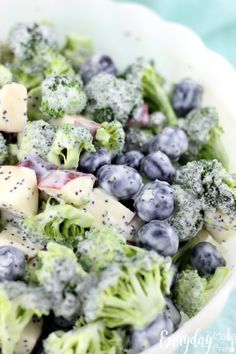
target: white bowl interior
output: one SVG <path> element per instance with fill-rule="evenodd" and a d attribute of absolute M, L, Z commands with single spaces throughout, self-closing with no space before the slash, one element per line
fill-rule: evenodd
<path fill-rule="evenodd" d="M 139 5 L 129 4 L 117 4 L 107 0 L 7 0 L 0 0 L 0 40 L 5 38 L 11 26 L 20 21 L 48 21 L 55 29 L 62 42 L 66 33 L 77 33 L 91 37 L 94 41 L 95 51 L 112 55 L 121 69 L 130 63 L 136 58 L 141 56 L 155 60 L 158 70 L 172 83 L 186 77 L 191 77 L 200 83 L 204 88 L 204 105 L 214 105 L 219 112 L 221 123 L 224 128 L 223 141 L 224 147 L 228 155 L 230 170 L 236 174 L 236 75 L 234 69 L 223 58 L 207 49 L 200 40 L 193 32 L 182 26 L 164 21 L 149 10 Z M 197 327 L 202 328 L 202 323 L 206 326 L 213 320 L 223 305 L 235 281 L 235 270 L 223 288 L 197 316 L 187 323 L 174 335 L 176 338 L 184 333 L 192 334 Z M 225 252 L 228 263 L 233 269 L 236 265 L 235 251 L 236 247 L 236 237 L 224 243 Z M 157 345 L 146 353 L 172 353 L 173 349 L 161 349 Z"/>

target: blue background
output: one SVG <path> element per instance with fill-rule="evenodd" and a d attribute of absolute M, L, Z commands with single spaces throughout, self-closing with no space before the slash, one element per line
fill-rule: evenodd
<path fill-rule="evenodd" d="M 135 2 L 146 5 L 155 11 L 164 18 L 171 21 L 175 21 L 186 25 L 191 28 L 200 35 L 203 40 L 209 47 L 223 55 L 236 67 L 236 0 L 132 0 Z M 205 337 L 209 334 L 212 338 L 213 342 L 211 349 L 210 354 L 225 353 L 236 353 L 236 291 L 234 291 L 229 300 L 221 316 L 205 331 L 201 335 Z M 206 354 L 206 348 L 190 346 L 186 352 L 184 346 L 178 350 L 176 354 Z"/>

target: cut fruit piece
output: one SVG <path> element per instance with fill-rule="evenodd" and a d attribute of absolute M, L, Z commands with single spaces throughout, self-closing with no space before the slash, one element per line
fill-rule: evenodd
<path fill-rule="evenodd" d="M 92 214 L 95 218 L 94 226 L 99 228 L 105 225 L 110 226 L 116 227 L 118 231 L 122 234 L 124 234 L 127 239 L 132 241 L 135 233 L 134 229 L 136 230 L 138 223 L 133 212 L 127 208 L 117 200 L 113 197 L 100 188 L 94 188 L 91 197 L 89 204 L 82 209 Z"/>
<path fill-rule="evenodd" d="M 8 223 L 0 233 L 0 247 L 5 246 L 12 246 L 18 249 L 24 253 L 28 258 L 32 258 L 35 257 L 37 251 L 41 249 L 42 249 L 42 245 L 30 242 L 23 234 L 22 236 L 21 230 L 14 226 L 9 223 Z"/>
<path fill-rule="evenodd" d="M 27 92 L 26 88 L 22 85 L 17 83 L 9 83 L 4 85 L 0 91 L 0 131 L 11 133 L 17 133 L 23 131 L 24 128 L 27 122 Z"/>
<path fill-rule="evenodd" d="M 96 122 L 86 118 L 82 116 L 70 116 L 66 115 L 62 118 L 58 119 L 52 119 L 48 122 L 51 124 L 55 126 L 60 126 L 66 123 L 67 123 L 83 127 L 88 129 L 93 137 L 95 137 L 97 131 L 100 126 L 100 124 Z"/>
<path fill-rule="evenodd" d="M 16 347 L 14 353 L 17 354 L 22 354 L 31 353 L 35 347 L 42 333 L 42 331 L 43 321 L 38 319 L 33 319 L 25 328 L 22 335 L 20 340 L 16 345 Z"/>
<path fill-rule="evenodd" d="M 219 242 L 225 241 L 235 236 L 236 232 L 236 220 L 233 219 L 224 213 L 223 213 L 219 211 L 205 211 L 204 218 L 205 227 L 212 237 Z"/>
<path fill-rule="evenodd" d="M 63 201 L 78 207 L 85 205 L 89 202 L 95 181 L 95 177 L 91 174 L 83 174 L 85 173 L 67 171 L 53 170 L 39 182 L 38 186 L 39 190 L 43 191 L 54 198 L 60 202 Z"/>
<path fill-rule="evenodd" d="M 19 166 L 0 166 L 0 209 L 6 209 L 10 211 L 10 212 L 19 216 L 29 217 L 37 214 L 38 206 L 38 196 L 37 181 L 36 176 L 34 171 L 28 168 L 23 167 Z"/>

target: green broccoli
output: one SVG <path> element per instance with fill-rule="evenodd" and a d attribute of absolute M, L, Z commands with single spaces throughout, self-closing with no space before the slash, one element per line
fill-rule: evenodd
<path fill-rule="evenodd" d="M 100 148 L 105 148 L 112 151 L 122 151 L 124 146 L 125 140 L 125 133 L 121 124 L 119 121 L 115 121 L 111 122 L 103 122 L 96 132 L 95 141 L 96 146 Z"/>
<path fill-rule="evenodd" d="M 87 99 L 84 91 L 83 90 L 83 85 L 81 80 L 79 77 L 75 78 L 71 78 L 67 76 L 61 75 L 56 75 L 46 78 L 42 83 L 42 97 L 41 108 L 42 112 L 47 119 L 54 118 L 59 118 L 66 114 L 72 115 L 80 113 L 85 107 Z"/>
<path fill-rule="evenodd" d="M 115 354 L 122 354 L 124 345 L 124 333 L 120 330 L 111 330 L 105 327 L 104 323 L 101 320 L 96 322 L 87 324 L 83 326 L 77 327 L 67 332 L 58 331 L 50 334 L 48 338 L 44 342 L 44 349 L 46 354 Z"/>
<path fill-rule="evenodd" d="M 89 322 L 99 319 L 103 319 L 107 327 L 114 328 L 121 326 L 130 325 L 136 328 L 142 328 L 154 320 L 158 314 L 162 312 L 165 306 L 165 300 L 164 295 L 169 293 L 173 275 L 173 271 L 170 259 L 161 257 L 154 252 L 139 252 L 134 258 L 125 259 L 119 263 L 114 263 L 101 273 L 98 282 L 86 292 L 83 304 L 83 311 L 86 321 Z"/>
<path fill-rule="evenodd" d="M 44 69 L 43 73 L 45 78 L 46 77 L 56 75 L 62 75 L 71 77 L 75 74 L 73 69 L 71 65 L 64 56 L 58 53 L 52 52 L 54 51 L 49 51 L 45 57 L 44 60 Z"/>
<path fill-rule="evenodd" d="M 58 127 L 48 155 L 48 160 L 59 167 L 66 169 L 76 169 L 78 166 L 80 155 L 82 150 L 91 151 L 95 151 L 93 144 L 93 138 L 91 134 L 88 129 L 83 127 L 70 124 L 63 124 L 62 126 Z"/>
<path fill-rule="evenodd" d="M 218 267 L 214 275 L 206 278 L 200 276 L 196 270 L 185 270 L 180 273 L 175 286 L 174 291 L 174 300 L 179 310 L 183 311 L 187 316 L 192 317 L 199 312 L 223 284 L 229 274 L 229 269 L 222 267 Z"/>
<path fill-rule="evenodd" d="M 141 91 L 134 85 L 122 79 L 119 79 L 112 75 L 107 73 L 100 73 L 92 78 L 85 87 L 85 89 L 88 99 L 88 103 L 86 109 L 88 114 L 91 115 L 94 120 L 100 123 L 107 121 L 117 120 L 124 126 L 134 110 L 134 109 L 142 104 L 142 100 Z"/>
<path fill-rule="evenodd" d="M 197 196 L 194 192 L 189 189 L 185 189 L 178 185 L 173 185 L 172 188 L 175 198 L 175 210 L 173 214 L 169 217 L 167 221 L 175 230 L 178 236 L 180 241 L 185 241 L 194 238 L 203 227 L 203 214 L 204 204 L 202 199 Z"/>
<path fill-rule="evenodd" d="M 67 36 L 65 45 L 62 51 L 62 53 L 72 64 L 75 69 L 78 70 L 83 63 L 92 56 L 93 52 L 93 47 L 91 39 L 77 35 L 71 35 Z"/>
<path fill-rule="evenodd" d="M 35 23 L 19 23 L 12 28 L 10 32 L 8 40 L 9 46 L 12 51 L 17 59 L 22 62 L 33 59 L 38 56 L 39 53 L 46 54 L 50 50 L 57 50 L 58 46 L 56 38 L 54 34 L 49 27 Z"/>
<path fill-rule="evenodd" d="M 190 112 L 185 119 L 183 119 L 180 125 L 181 127 L 186 133 L 189 139 L 189 148 L 187 152 L 184 157 L 188 160 L 195 160 L 204 159 L 208 160 L 217 159 L 223 162 L 225 161 L 225 157 L 221 144 L 219 144 L 219 140 L 222 130 L 219 125 L 219 118 L 217 113 L 215 109 L 211 107 L 205 107 Z"/>
<path fill-rule="evenodd" d="M 82 210 L 76 208 L 70 205 L 50 205 L 48 202 L 44 211 L 35 216 L 24 219 L 21 224 L 22 229 L 26 237 L 30 238 L 32 242 L 39 242 L 43 245 L 45 245 L 51 241 L 54 241 L 72 248 L 77 246 L 78 238 L 84 235 L 86 229 L 92 226 L 94 219 L 92 215 Z"/>
<path fill-rule="evenodd" d="M 4 64 L 3 65 L 7 64 L 12 63 L 13 59 L 14 59 L 14 55 L 10 49 L 8 43 L 2 42 L 0 42 L 0 64 Z"/>
<path fill-rule="evenodd" d="M 134 84 L 141 89 L 143 96 L 144 100 L 149 106 L 152 111 L 160 110 L 164 114 L 169 125 L 177 125 L 177 118 L 169 100 L 168 96 L 163 86 L 163 80 L 157 72 L 153 63 L 149 63 L 142 59 L 140 59 L 126 69 L 125 75 L 126 80 Z"/>
<path fill-rule="evenodd" d="M 0 132 L 0 165 L 1 165 L 6 161 L 8 154 L 8 149 L 6 143 L 6 141 L 2 134 Z"/>
<path fill-rule="evenodd" d="M 7 83 L 12 81 L 12 74 L 10 70 L 6 67 L 0 64 L 0 89 Z"/>
<path fill-rule="evenodd" d="M 78 284 L 82 282 L 86 274 L 78 262 L 76 256 L 70 248 L 51 242 L 47 246 L 47 251 L 41 251 L 37 252 L 38 264 L 35 270 L 35 276 L 39 284 L 43 287 L 52 304 L 52 309 L 56 317 L 57 316 L 62 316 L 68 320 L 77 316 L 81 305 L 76 292 L 76 288 Z"/>
<path fill-rule="evenodd" d="M 0 284 L 0 339 L 2 350 L 2 354 L 13 354 L 16 345 L 19 340 L 24 329 L 34 315 L 40 317 L 44 315 L 48 315 L 50 310 L 51 304 L 46 294 L 42 288 L 35 288 L 27 286 L 25 283 L 17 281 L 18 282 L 4 282 Z"/>
<path fill-rule="evenodd" d="M 126 130 L 125 139 L 125 151 L 138 150 L 144 153 L 148 153 L 148 144 L 150 141 L 154 136 L 154 135 L 151 130 L 147 129 L 133 128 L 129 128 Z"/>
<path fill-rule="evenodd" d="M 183 185 L 183 187 L 192 190 L 197 196 L 203 200 L 204 222 L 214 237 L 218 232 L 220 237 L 224 237 L 224 231 L 235 231 L 236 227 L 235 225 L 236 213 L 236 181 L 235 177 L 227 172 L 221 163 L 216 160 L 209 161 L 203 160 L 190 162 L 181 168 L 177 176 L 177 182 Z"/>
<path fill-rule="evenodd" d="M 41 100 L 42 98 L 41 87 L 39 86 L 30 90 L 28 94 L 27 109 L 27 115 L 29 120 L 32 121 L 39 120 L 43 120 L 43 115 L 40 109 L 41 105 Z"/>
<path fill-rule="evenodd" d="M 19 160 L 21 160 L 26 156 L 31 153 L 35 153 L 45 159 L 47 159 L 48 154 L 55 134 L 55 128 L 42 120 L 32 122 L 28 122 L 23 132 L 18 135 L 18 144 L 19 148 L 18 155 Z"/>
<path fill-rule="evenodd" d="M 84 240 L 80 241 L 77 248 L 77 254 L 79 261 L 82 265 L 87 271 L 96 271 L 104 269 L 109 265 L 114 262 L 121 258 L 125 254 L 126 242 L 124 236 L 119 233 L 116 229 L 112 227 L 105 226 L 98 230 L 93 228 L 89 231 L 85 233 Z"/>
<path fill-rule="evenodd" d="M 27 89 L 27 90 L 31 90 L 33 88 L 39 86 L 43 79 L 43 73 L 39 66 L 35 65 L 32 68 L 32 64 L 27 62 L 28 63 L 23 63 L 16 61 L 14 61 L 9 67 L 12 73 L 13 77 L 13 81 L 16 82 L 23 84 Z"/>

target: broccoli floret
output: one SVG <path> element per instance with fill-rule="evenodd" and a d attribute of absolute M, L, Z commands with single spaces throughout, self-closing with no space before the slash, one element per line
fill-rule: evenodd
<path fill-rule="evenodd" d="M 17 59 L 23 62 L 25 61 L 34 59 L 39 53 L 46 53 L 50 50 L 57 50 L 58 46 L 56 38 L 54 34 L 49 27 L 35 23 L 20 23 L 13 27 L 10 32 L 8 41 L 10 49 L 11 49 Z"/>
<path fill-rule="evenodd" d="M 6 141 L 1 133 L 0 134 L 0 165 L 2 165 L 5 161 L 8 155 L 8 149 L 6 143 Z"/>
<path fill-rule="evenodd" d="M 42 98 L 41 109 L 43 114 L 48 118 L 59 118 L 66 114 L 72 115 L 80 113 L 85 107 L 87 99 L 84 91 L 83 90 L 83 85 L 81 80 L 79 77 L 75 78 L 71 78 L 67 76 L 61 75 L 56 75 L 46 78 L 42 83 Z"/>
<path fill-rule="evenodd" d="M 225 159 L 224 155 L 222 154 L 223 150 L 219 143 L 219 139 L 223 129 L 220 128 L 218 115 L 215 109 L 211 107 L 200 108 L 189 113 L 186 118 L 181 121 L 181 127 L 186 133 L 189 139 L 189 147 L 185 157 L 189 160 L 194 160 L 205 159 L 209 160 L 216 159 L 223 162 Z"/>
<path fill-rule="evenodd" d="M 59 167 L 62 167 L 66 169 L 76 169 L 78 166 L 80 155 L 83 149 L 90 152 L 95 151 L 93 144 L 93 138 L 91 134 L 88 129 L 83 127 L 70 124 L 64 124 L 58 128 L 56 133 L 48 156 L 48 160 Z"/>
<path fill-rule="evenodd" d="M 150 131 L 152 130 L 147 130 L 136 128 L 129 128 L 126 130 L 125 141 L 125 151 L 139 150 L 140 151 L 146 153 L 148 150 L 148 144 L 150 141 L 154 136 L 154 134 Z"/>
<path fill-rule="evenodd" d="M 12 81 L 12 74 L 10 70 L 6 67 L 0 64 L 0 89 L 7 83 Z"/>
<path fill-rule="evenodd" d="M 39 85 L 43 79 L 43 74 L 39 67 L 31 67 L 31 63 L 23 63 L 16 61 L 9 66 L 11 70 L 13 77 L 13 81 L 16 82 L 23 84 L 27 89 L 28 90 L 29 90 Z"/>
<path fill-rule="evenodd" d="M 95 141 L 96 146 L 110 150 L 115 151 L 122 151 L 124 146 L 125 140 L 125 134 L 122 126 L 120 122 L 116 121 L 112 121 L 114 122 L 103 122 L 96 132 Z"/>
<path fill-rule="evenodd" d="M 42 120 L 32 122 L 28 122 L 24 130 L 18 137 L 18 144 L 19 148 L 18 155 L 19 160 L 21 160 L 29 154 L 31 153 L 35 153 L 45 159 L 47 159 L 48 154 L 55 134 L 55 128 Z"/>
<path fill-rule="evenodd" d="M 114 263 L 101 273 L 100 278 L 96 284 L 85 295 L 85 299 L 83 305 L 83 311 L 86 321 L 90 322 L 99 319 L 103 319 L 106 325 L 110 328 L 115 328 L 119 326 L 131 325 L 137 328 L 142 328 L 154 320 L 158 314 L 162 312 L 165 306 L 165 302 L 164 295 L 169 293 L 173 275 L 173 271 L 170 259 L 161 257 L 154 252 L 143 252 L 130 259 L 126 259 L 118 263 Z"/>
<path fill-rule="evenodd" d="M 77 35 L 71 35 L 67 36 L 65 45 L 62 51 L 63 55 L 70 61 L 75 69 L 78 70 L 83 63 L 92 56 L 93 52 L 93 47 L 91 39 Z"/>
<path fill-rule="evenodd" d="M 173 214 L 169 217 L 167 222 L 172 226 L 173 226 L 178 236 L 180 241 L 185 241 L 191 239 L 197 235 L 199 231 L 203 228 L 203 215 L 204 203 L 202 199 L 197 196 L 194 192 L 189 189 L 185 189 L 178 185 L 173 185 L 172 188 L 175 198 L 175 210 Z"/>
<path fill-rule="evenodd" d="M 56 75 L 63 75 L 72 77 L 75 74 L 73 69 L 71 65 L 63 55 L 56 53 L 51 51 L 47 53 L 46 57 L 44 59 L 44 76 L 46 77 Z"/>
<path fill-rule="evenodd" d="M 89 271 L 93 270 L 97 271 L 98 270 L 105 269 L 110 263 L 114 262 L 124 254 L 124 249 L 126 245 L 126 241 L 123 235 L 120 234 L 116 229 L 112 227 L 105 226 L 100 229 L 101 230 L 93 229 L 85 233 L 84 240 L 78 243 L 77 252 L 78 258 L 80 262 L 85 269 Z"/>
<path fill-rule="evenodd" d="M 180 273 L 175 286 L 174 291 L 174 299 L 176 304 L 180 310 L 184 312 L 187 316 L 192 317 L 202 309 L 205 304 L 209 301 L 226 279 L 229 274 L 229 269 L 222 267 L 218 267 L 214 275 L 206 278 L 200 276 L 196 270 L 185 270 Z"/>
<path fill-rule="evenodd" d="M 172 107 L 167 94 L 163 86 L 163 81 L 159 74 L 156 71 L 154 64 L 146 61 L 140 58 L 139 60 L 126 69 L 125 76 L 128 81 L 133 83 L 141 89 L 145 101 L 153 111 L 161 110 L 166 117 L 168 125 L 173 125 L 177 124 L 177 119 L 174 111 Z"/>
<path fill-rule="evenodd" d="M 57 316 L 62 316 L 65 318 L 70 319 L 78 315 L 81 304 L 75 290 L 77 285 L 82 282 L 86 274 L 78 262 L 76 256 L 70 248 L 51 242 L 47 246 L 47 251 L 39 251 L 37 255 L 39 263 L 35 272 L 35 276 L 39 284 L 43 287 L 52 304 L 52 309 L 56 317 Z"/>
<path fill-rule="evenodd" d="M 112 75 L 107 73 L 100 73 L 92 78 L 85 87 L 88 98 L 88 103 L 86 109 L 88 114 L 90 114 L 95 121 L 100 122 L 117 120 L 124 126 L 134 110 L 134 109 L 142 104 L 142 98 L 140 90 L 134 85 L 122 79 L 119 79 Z"/>
<path fill-rule="evenodd" d="M 73 248 L 77 246 L 78 238 L 84 235 L 86 229 L 92 226 L 94 219 L 92 215 L 82 210 L 76 208 L 70 205 L 52 205 L 52 206 L 48 203 L 44 211 L 37 215 L 32 217 L 27 218 L 23 220 L 21 226 L 24 233 L 26 237 L 30 238 L 32 242 L 39 242 L 43 245 L 46 245 L 49 241 L 54 241 L 59 243 Z"/>
<path fill-rule="evenodd" d="M 123 352 L 124 336 L 121 330 L 111 330 L 105 327 L 104 323 L 102 321 L 98 321 L 93 323 L 87 324 L 74 329 L 68 332 L 64 332 L 60 331 L 52 333 L 49 336 L 44 342 L 44 349 L 47 354 L 60 354 L 64 353 L 77 354 L 122 354 Z"/>
<path fill-rule="evenodd" d="M 222 233 L 223 237 L 225 231 L 231 231 L 236 230 L 235 220 L 236 218 L 236 181 L 234 176 L 227 173 L 222 164 L 216 160 L 209 161 L 203 160 L 191 162 L 181 168 L 177 177 L 177 182 L 190 189 L 196 193 L 204 202 L 204 220 L 205 224 L 214 237 L 215 232 Z"/>
<path fill-rule="evenodd" d="M 16 344 L 19 340 L 25 327 L 30 321 L 34 315 L 40 317 L 44 315 L 48 315 L 51 304 L 46 294 L 42 288 L 35 288 L 27 286 L 24 282 L 5 282 L 0 284 L 0 340 L 3 354 L 13 354 Z"/>

